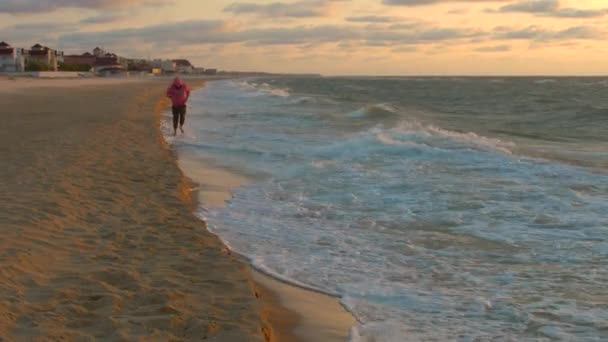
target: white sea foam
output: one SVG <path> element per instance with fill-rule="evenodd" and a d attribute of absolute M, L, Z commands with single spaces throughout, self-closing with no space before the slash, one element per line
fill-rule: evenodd
<path fill-rule="evenodd" d="M 386 132 L 381 132 L 376 135 L 377 139 L 382 143 L 388 145 L 392 145 L 409 146 L 419 148 L 430 148 L 430 146 L 425 144 L 417 143 L 413 141 L 401 140 L 399 140 L 393 137 L 390 133 L 385 131 Z"/>
<path fill-rule="evenodd" d="M 468 132 L 464 133 L 447 130 L 441 128 L 436 126 L 431 125 L 426 127 L 431 133 L 440 135 L 445 136 L 457 140 L 466 142 L 483 148 L 487 148 L 495 150 L 502 152 L 506 154 L 513 154 L 509 148 L 515 147 L 515 143 L 501 141 L 500 139 L 484 137 L 472 132 Z"/>
<path fill-rule="evenodd" d="M 461 143 L 478 149 L 487 150 L 491 150 L 506 154 L 511 155 L 515 144 L 511 142 L 506 142 L 499 139 L 485 137 L 472 132 L 458 132 L 444 129 L 434 125 L 426 125 L 416 121 L 403 121 L 396 128 L 378 131 L 377 138 L 380 142 L 391 145 L 405 145 L 423 147 L 444 147 L 449 148 L 449 145 L 441 144 L 433 144 L 432 138 L 442 138 Z M 432 139 L 422 144 L 415 141 L 408 141 L 407 137 L 402 136 L 415 135 Z"/>
<path fill-rule="evenodd" d="M 398 108 L 388 103 L 380 103 L 363 107 L 356 110 L 347 114 L 348 117 L 355 118 L 367 118 L 365 117 L 371 118 L 376 117 L 381 118 L 398 113 Z"/>
<path fill-rule="evenodd" d="M 278 88 L 274 87 L 267 83 L 259 83 L 247 81 L 234 81 L 235 84 L 240 87 L 247 92 L 247 96 L 260 96 L 267 95 L 281 97 L 290 97 L 289 89 L 285 88 Z"/>
<path fill-rule="evenodd" d="M 558 81 L 555 79 L 541 79 L 539 80 L 535 80 L 534 83 L 539 84 L 546 84 L 551 83 L 555 83 Z"/>

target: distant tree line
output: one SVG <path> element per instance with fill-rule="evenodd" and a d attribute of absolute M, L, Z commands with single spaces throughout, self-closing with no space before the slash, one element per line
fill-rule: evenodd
<path fill-rule="evenodd" d="M 39 61 L 28 60 L 25 65 L 25 71 L 49 71 L 50 69 L 48 65 L 44 63 L 38 62 Z"/>
<path fill-rule="evenodd" d="M 91 70 L 92 66 L 88 64 L 74 63 L 58 63 L 58 70 L 60 71 L 83 72 L 87 72 Z M 50 71 L 51 69 L 48 64 L 38 61 L 30 60 L 26 62 L 25 71 L 30 71 L 34 72 L 41 71 Z"/>

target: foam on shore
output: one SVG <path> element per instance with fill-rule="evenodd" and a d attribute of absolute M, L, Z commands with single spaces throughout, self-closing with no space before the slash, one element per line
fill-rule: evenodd
<path fill-rule="evenodd" d="M 278 341 L 290 341 L 297 340 L 314 342 L 319 341 L 347 341 L 349 337 L 349 331 L 356 323 L 354 317 L 343 308 L 337 297 L 300 287 L 272 277 L 251 267 L 251 276 L 259 288 L 259 293 L 265 307 L 264 311 L 270 313 L 268 318 Z M 201 210 L 223 207 L 232 196 L 233 190 L 254 180 L 247 175 L 240 174 L 235 171 L 219 165 L 211 159 L 203 160 L 183 152 L 178 158 L 180 167 L 184 172 L 197 186 L 190 190 L 198 193 L 198 200 Z"/>

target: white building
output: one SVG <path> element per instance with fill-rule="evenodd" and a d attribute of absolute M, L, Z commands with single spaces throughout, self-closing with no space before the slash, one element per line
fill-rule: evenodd
<path fill-rule="evenodd" d="M 8 43 L 4 42 L 0 42 L 0 72 L 23 72 L 25 67 L 24 50 L 19 48 L 15 48 L 11 47 Z"/>
<path fill-rule="evenodd" d="M 155 59 L 152 63 L 153 68 L 158 68 L 164 74 L 170 74 L 175 73 L 177 68 L 176 63 L 172 60 L 167 60 Z"/>
<path fill-rule="evenodd" d="M 63 53 L 38 44 L 36 44 L 27 52 L 26 61 L 28 64 L 33 63 L 38 64 L 47 68 L 48 68 L 48 71 L 58 71 L 58 60 L 60 56 L 63 61 Z"/>
<path fill-rule="evenodd" d="M 188 60 L 184 59 L 177 59 L 173 60 L 176 66 L 176 70 L 174 70 L 178 73 L 186 74 L 190 74 L 194 72 L 194 67 Z"/>

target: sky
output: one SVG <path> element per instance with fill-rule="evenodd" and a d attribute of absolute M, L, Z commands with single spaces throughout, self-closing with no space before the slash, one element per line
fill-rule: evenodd
<path fill-rule="evenodd" d="M 229 70 L 298 73 L 316 73 L 331 75 L 608 75 L 608 0 L 294 0 L 37 0 L 0 0 L 0 39 L 18 47 L 28 47 L 36 43 L 63 50 L 67 54 L 80 54 L 97 46 L 126 57 L 141 58 L 187 58 L 197 67 Z"/>

